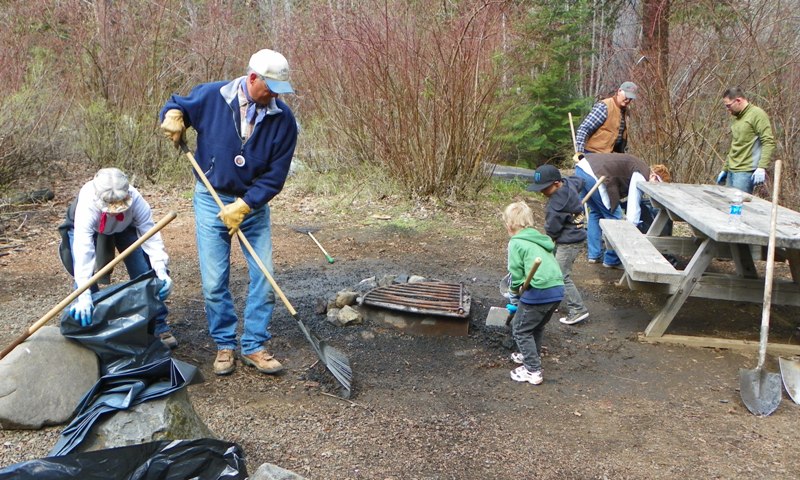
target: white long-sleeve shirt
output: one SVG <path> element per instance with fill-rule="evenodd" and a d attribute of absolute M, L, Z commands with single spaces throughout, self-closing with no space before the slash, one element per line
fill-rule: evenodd
<path fill-rule="evenodd" d="M 84 285 L 93 274 L 96 260 L 94 234 L 100 233 L 109 235 L 122 232 L 131 225 L 135 227 L 139 238 L 155 225 L 149 204 L 134 187 L 130 186 L 129 191 L 132 201 L 131 207 L 123 213 L 123 220 L 117 220 L 117 214 L 107 214 L 104 231 L 99 231 L 101 216 L 103 212 L 99 208 L 94 187 L 91 181 L 83 186 L 79 193 L 75 211 L 73 239 L 73 259 L 74 277 L 77 285 Z M 144 251 L 148 256 L 151 266 L 155 271 L 165 270 L 168 263 L 168 256 L 160 233 L 156 233 L 141 245 Z"/>

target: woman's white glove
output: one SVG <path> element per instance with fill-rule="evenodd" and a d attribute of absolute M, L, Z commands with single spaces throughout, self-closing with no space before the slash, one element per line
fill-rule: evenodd
<path fill-rule="evenodd" d="M 69 313 L 72 317 L 80 322 L 81 326 L 86 327 L 92 324 L 92 318 L 93 304 L 90 290 L 85 290 L 69 308 Z"/>
<path fill-rule="evenodd" d="M 171 292 L 173 282 L 167 273 L 166 269 L 159 269 L 156 271 L 156 275 L 162 283 L 162 285 L 159 291 L 159 297 L 162 302 L 167 299 Z"/>

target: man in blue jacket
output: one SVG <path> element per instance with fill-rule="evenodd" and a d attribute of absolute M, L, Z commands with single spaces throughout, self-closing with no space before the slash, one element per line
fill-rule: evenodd
<path fill-rule="evenodd" d="M 231 239 L 238 229 L 242 231 L 270 272 L 273 268 L 269 201 L 283 189 L 297 141 L 297 124 L 289 107 L 279 99 L 277 95 L 294 93 L 289 81 L 288 61 L 280 53 L 264 48 L 251 56 L 246 75 L 233 80 L 200 84 L 186 96 L 172 95 L 160 112 L 162 132 L 178 146 L 183 142 L 186 128 L 192 126 L 197 132 L 196 160 L 225 205 L 221 211 L 201 181 L 196 182 L 193 201 L 199 259 L 209 332 L 217 345 L 217 354 L 213 368 L 216 375 L 226 375 L 235 371 L 235 360 L 237 319 L 229 286 Z M 274 292 L 253 258 L 243 248 L 250 279 L 241 340 L 241 361 L 263 373 L 273 374 L 283 370 L 282 364 L 266 351 L 264 344 L 271 338 L 269 326 L 275 303 Z"/>

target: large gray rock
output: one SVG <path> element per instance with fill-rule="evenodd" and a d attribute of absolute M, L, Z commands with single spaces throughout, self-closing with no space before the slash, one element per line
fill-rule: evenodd
<path fill-rule="evenodd" d="M 355 325 L 359 325 L 363 323 L 363 318 L 359 311 L 349 306 L 345 306 L 338 312 L 337 317 L 338 324 L 342 326 Z"/>
<path fill-rule="evenodd" d="M 127 410 L 122 410 L 104 417 L 94 425 L 82 443 L 75 451 L 83 452 L 144 443 L 152 441 L 209 438 L 217 438 L 198 416 L 190 402 L 188 391 L 184 388 L 164 398 L 142 403 Z"/>
<path fill-rule="evenodd" d="M 305 480 L 304 477 L 298 475 L 290 471 L 269 463 L 263 463 L 254 474 L 250 476 L 250 480 Z"/>
<path fill-rule="evenodd" d="M 43 426 L 61 424 L 69 420 L 81 398 L 99 379 L 99 366 L 97 357 L 93 352 L 62 336 L 58 327 L 44 326 L 0 361 L 0 429 L 37 429 Z"/>
<path fill-rule="evenodd" d="M 358 293 L 353 291 L 344 290 L 340 291 L 336 294 L 336 298 L 334 302 L 336 308 L 342 308 L 346 306 L 356 305 L 356 300 L 358 296 Z"/>

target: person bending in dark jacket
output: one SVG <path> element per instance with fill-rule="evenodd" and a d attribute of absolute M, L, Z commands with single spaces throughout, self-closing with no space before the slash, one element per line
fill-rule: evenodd
<path fill-rule="evenodd" d="M 529 186 L 527 190 L 539 192 L 548 197 L 545 216 L 545 233 L 556 243 L 555 256 L 562 272 L 568 309 L 567 315 L 558 320 L 563 324 L 572 325 L 589 318 L 589 312 L 571 277 L 573 263 L 583 248 L 587 237 L 584 210 L 579 192 L 584 188 L 584 179 L 575 176 L 563 178 L 559 170 L 554 165 L 542 165 L 534 172 L 534 183 Z"/>
<path fill-rule="evenodd" d="M 231 237 L 241 230 L 269 271 L 273 272 L 269 201 L 283 189 L 297 141 L 297 124 L 290 108 L 278 98 L 279 94 L 294 93 L 289 81 L 289 67 L 286 58 L 277 52 L 264 48 L 251 56 L 246 74 L 234 80 L 200 84 L 186 96 L 172 95 L 160 112 L 163 133 L 179 147 L 183 141 L 185 130 L 189 125 L 197 131 L 196 160 L 225 205 L 220 211 L 208 189 L 198 180 L 195 185 L 193 201 L 202 285 L 210 334 L 218 347 L 213 369 L 216 375 L 227 375 L 235 370 L 234 353 L 237 347 L 237 319 L 229 286 Z M 264 343 L 271 339 L 269 326 L 276 300 L 273 290 L 251 254 L 243 249 L 248 264 L 249 284 L 241 341 L 241 361 L 263 373 L 272 374 L 282 370 L 282 364 L 266 351 Z"/>

